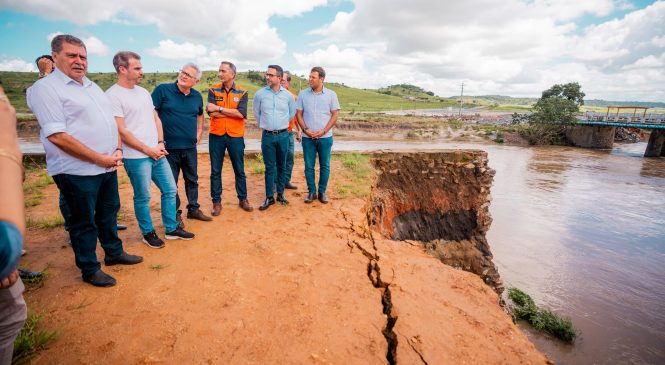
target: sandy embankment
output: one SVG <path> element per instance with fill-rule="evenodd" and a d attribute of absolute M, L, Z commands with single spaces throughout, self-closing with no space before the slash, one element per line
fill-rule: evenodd
<path fill-rule="evenodd" d="M 337 199 L 334 183 L 340 183 L 339 164 L 334 162 L 330 191 L 331 204 L 303 204 L 305 186 L 301 159 L 297 159 L 293 180 L 301 189 L 286 193 L 292 204 L 272 207 L 264 212 L 245 213 L 237 205 L 230 162 L 224 164 L 223 214 L 210 223 L 186 220 L 187 228 L 198 235 L 194 241 L 168 241 L 165 249 L 153 250 L 140 242 L 140 234 L 133 214 L 131 186 L 121 172 L 122 222 L 130 227 L 120 235 L 128 252 L 145 256 L 145 262 L 137 266 L 103 268 L 119 280 L 114 288 L 98 288 L 82 283 L 63 229 L 29 230 L 26 242 L 28 253 L 21 266 L 39 269 L 49 264 L 51 275 L 43 287 L 25 294 L 31 312 L 43 314 L 46 327 L 61 329 L 61 337 L 36 359 L 34 364 L 137 364 L 233 364 L 237 363 L 272 364 L 335 363 L 364 364 L 385 364 L 388 342 L 382 333 L 387 322 L 382 301 L 383 289 L 374 287 L 368 276 L 368 259 L 361 248 L 378 256 L 382 281 L 390 284 L 391 316 L 398 317 L 393 330 L 397 339 L 396 361 L 403 364 L 424 363 L 547 363 L 547 359 L 533 346 L 498 305 L 497 295 L 474 274 L 456 270 L 427 255 L 419 246 L 383 239 L 375 232 L 373 244 L 362 231 L 364 199 Z M 57 189 L 51 184 L 43 192 L 42 204 L 27 210 L 32 219 L 57 215 Z M 209 212 L 209 159 L 205 154 L 199 158 L 200 198 L 203 210 Z M 263 198 L 263 175 L 248 172 L 248 188 L 252 204 L 257 208 Z M 159 217 L 158 192 L 154 188 L 152 205 L 158 234 L 163 235 Z"/>

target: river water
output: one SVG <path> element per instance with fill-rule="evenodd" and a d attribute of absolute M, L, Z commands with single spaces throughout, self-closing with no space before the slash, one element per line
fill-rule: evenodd
<path fill-rule="evenodd" d="M 554 146 L 548 147 L 519 147 L 495 145 L 436 142 L 376 141 L 356 141 L 335 139 L 334 151 L 373 151 L 387 149 L 479 148 L 489 152 L 489 165 L 496 170 L 490 211 L 494 220 L 488 234 L 495 262 L 507 287 L 515 286 L 530 294 L 538 305 L 570 317 L 580 334 L 574 345 L 568 345 L 533 332 L 527 325 L 519 324 L 537 347 L 559 364 L 665 364 L 665 158 L 647 159 L 642 157 L 646 143 L 618 145 L 611 151 L 603 151 Z M 22 141 L 24 152 L 39 152 L 41 145 L 33 139 Z M 260 142 L 256 139 L 246 139 L 247 150 L 260 150 Z M 203 141 L 200 150 L 207 151 L 207 141 Z"/>

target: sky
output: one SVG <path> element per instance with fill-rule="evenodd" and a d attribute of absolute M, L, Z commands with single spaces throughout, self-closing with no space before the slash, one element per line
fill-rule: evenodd
<path fill-rule="evenodd" d="M 102 1 L 76 0 L 0 0 L 0 71 L 36 71 L 35 58 L 50 51 L 50 40 L 58 33 L 72 34 L 82 39 L 87 46 L 90 72 L 113 72 L 112 57 L 117 51 L 130 50 L 141 54 L 145 72 L 178 71 L 186 62 L 194 62 L 206 70 L 216 70 L 223 59 L 234 62 L 240 71 L 255 70 L 264 71 L 269 64 L 277 64 L 299 75 L 307 75 L 312 66 L 323 66 L 327 73 L 326 81 L 362 88 L 375 88 L 404 83 L 416 85 L 442 96 L 459 95 L 463 83 L 465 95 L 506 95 L 518 97 L 539 97 L 542 91 L 555 84 L 579 81 L 587 99 L 665 102 L 665 1 L 619 0 L 470 0 L 459 1 L 413 0 L 408 1 L 380 0 L 191 0 L 187 2 L 164 0 L 124 0 Z"/>

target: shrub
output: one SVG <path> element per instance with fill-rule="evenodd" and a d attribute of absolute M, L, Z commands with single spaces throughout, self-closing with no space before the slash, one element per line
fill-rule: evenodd
<path fill-rule="evenodd" d="M 537 330 L 546 332 L 568 343 L 572 343 L 577 336 L 577 332 L 572 325 L 572 321 L 568 318 L 562 318 L 548 310 L 542 310 L 537 307 L 530 296 L 517 288 L 509 288 L 508 292 L 509 297 L 515 305 L 511 308 L 514 317 L 518 319 L 522 319 L 527 321 Z"/>

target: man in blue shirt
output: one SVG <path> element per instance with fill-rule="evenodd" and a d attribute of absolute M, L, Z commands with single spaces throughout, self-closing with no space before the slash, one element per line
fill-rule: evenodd
<path fill-rule="evenodd" d="M 152 96 L 154 106 L 162 123 L 165 146 L 168 152 L 166 156 L 177 184 L 180 170 L 182 170 L 188 202 L 187 207 L 187 218 L 208 221 L 213 220 L 201 211 L 198 199 L 197 147 L 203 131 L 203 101 L 200 93 L 193 88 L 199 81 L 202 73 L 198 66 L 192 63 L 186 63 L 180 72 L 176 82 L 161 84 L 154 89 Z M 181 216 L 179 194 L 176 195 L 177 220 L 180 228 L 184 229 Z"/>
<path fill-rule="evenodd" d="M 81 269 L 83 280 L 95 286 L 112 286 L 116 283 L 115 279 L 102 271 L 95 252 L 98 238 L 106 255 L 104 261 L 107 266 L 118 264 L 132 265 L 142 262 L 142 257 L 127 254 L 123 249 L 122 242 L 117 234 L 117 216 L 120 206 L 116 169 L 120 166 L 123 155 L 110 101 L 99 87 L 85 76 L 87 72 L 87 53 L 84 43 L 79 39 L 70 35 L 58 35 L 52 41 L 51 46 L 56 68 L 50 75 L 41 79 L 28 89 L 27 100 L 41 127 L 40 136 L 46 153 L 47 171 L 53 178 L 71 211 L 68 221 L 70 236 L 77 266 Z"/>
<path fill-rule="evenodd" d="M 277 180 L 277 201 L 284 204 L 288 204 L 288 200 L 284 196 L 286 161 L 288 151 L 289 135 L 288 131 L 289 121 L 295 116 L 295 101 L 293 95 L 280 85 L 284 69 L 277 65 L 269 65 L 266 74 L 267 87 L 257 90 L 253 102 L 253 110 L 256 119 L 262 131 L 261 147 L 265 166 L 265 182 L 266 200 L 258 209 L 265 210 L 275 203 L 275 199 L 273 195 L 275 180 Z"/>
<path fill-rule="evenodd" d="M 312 67 L 309 77 L 309 88 L 304 90 L 299 94 L 296 107 L 297 111 L 297 120 L 303 132 L 302 146 L 305 165 L 305 173 L 308 189 L 308 195 L 304 203 L 310 203 L 317 199 L 317 190 L 319 202 L 328 203 L 326 191 L 330 173 L 330 157 L 333 140 L 332 135 L 332 129 L 337 120 L 340 108 L 339 102 L 335 92 L 324 87 L 325 72 L 323 67 Z M 317 153 L 319 155 L 320 173 L 318 190 L 315 179 L 315 165 Z"/>

